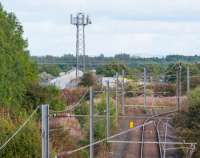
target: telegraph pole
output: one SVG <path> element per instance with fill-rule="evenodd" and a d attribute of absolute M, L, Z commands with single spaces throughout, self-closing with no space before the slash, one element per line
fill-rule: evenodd
<path fill-rule="evenodd" d="M 144 107 L 146 107 L 146 68 L 144 66 Z"/>
<path fill-rule="evenodd" d="M 118 73 L 116 73 L 116 99 L 115 97 L 116 101 L 115 103 L 116 105 L 115 104 L 116 112 L 116 118 L 117 116 L 116 120 L 117 118 L 116 125 L 118 125 L 118 86 L 119 82 L 118 77 Z"/>
<path fill-rule="evenodd" d="M 109 90 L 109 81 L 107 81 L 106 94 L 106 136 L 109 137 L 110 135 L 110 105 Z"/>
<path fill-rule="evenodd" d="M 187 67 L 187 93 L 191 92 L 190 91 L 190 70 L 188 65 Z"/>
<path fill-rule="evenodd" d="M 41 107 L 42 119 L 41 117 L 42 121 L 42 158 L 49 158 L 49 105 L 42 105 Z"/>
<path fill-rule="evenodd" d="M 176 78 L 176 84 L 177 98 L 177 108 L 179 112 L 180 110 L 180 103 L 181 89 L 181 63 L 179 62 L 176 67 L 176 76 L 177 80 Z"/>
<path fill-rule="evenodd" d="M 125 102 L 124 89 L 124 70 L 122 70 L 122 83 L 121 84 L 122 88 L 121 86 L 122 92 L 122 113 L 124 116 L 125 112 Z"/>
<path fill-rule="evenodd" d="M 91 145 L 92 144 L 94 140 L 93 139 L 94 135 L 93 130 L 93 116 L 94 118 L 93 113 L 93 90 L 91 86 L 90 88 L 90 103 L 89 101 L 90 108 L 90 158 L 93 158 L 94 156 L 94 147 L 95 146 Z"/>
<path fill-rule="evenodd" d="M 70 21 L 72 25 L 75 25 L 77 30 L 76 31 L 76 79 L 78 78 L 79 62 L 79 55 L 82 54 L 83 56 L 83 71 L 85 71 L 85 26 L 88 26 L 86 25 L 91 24 L 91 21 L 88 15 L 83 14 L 85 13 L 78 12 L 76 16 L 71 15 Z"/>

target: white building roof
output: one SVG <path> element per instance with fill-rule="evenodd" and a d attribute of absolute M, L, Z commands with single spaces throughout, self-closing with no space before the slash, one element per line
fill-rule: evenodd
<path fill-rule="evenodd" d="M 73 69 L 69 71 L 65 73 L 65 74 L 54 79 L 49 82 L 50 85 L 54 85 L 60 89 L 69 88 L 76 86 L 77 82 L 76 85 L 74 81 L 76 80 L 76 69 Z M 83 72 L 79 70 L 78 71 L 78 78 L 82 77 L 83 76 Z"/>
<path fill-rule="evenodd" d="M 107 86 L 107 82 L 109 81 L 109 85 L 110 87 L 114 87 L 116 82 L 116 78 L 114 77 L 103 77 L 102 80 L 102 86 Z"/>

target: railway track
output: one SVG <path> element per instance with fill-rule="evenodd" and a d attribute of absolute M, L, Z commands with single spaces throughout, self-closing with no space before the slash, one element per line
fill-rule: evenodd
<path fill-rule="evenodd" d="M 146 126 L 143 126 L 141 130 L 141 145 L 140 154 L 140 158 L 162 158 L 161 147 L 162 146 L 158 143 L 159 144 L 148 143 L 148 144 L 144 142 L 160 142 L 159 130 L 157 125 L 157 121 L 153 121 L 153 123 Z"/>
<path fill-rule="evenodd" d="M 122 136 L 117 140 L 126 141 L 134 141 L 139 143 L 123 143 L 115 144 L 116 148 L 112 151 L 111 157 L 116 158 L 162 158 L 163 151 L 163 147 L 162 144 L 156 143 L 144 143 L 147 142 L 161 142 L 160 129 L 161 124 L 162 126 L 162 121 L 160 120 L 165 120 L 167 116 L 177 111 L 174 111 L 176 110 L 167 112 L 159 114 L 153 113 L 152 113 L 150 117 L 144 120 L 145 119 L 139 119 L 134 123 L 138 124 L 136 125 L 143 124 L 145 120 L 146 123 L 150 121 L 154 122 L 150 124 L 141 128 L 139 128 L 133 132 L 131 132 L 122 137 Z M 127 128 L 129 122 L 129 118 L 124 118 L 124 119 L 120 124 L 122 128 L 122 130 L 126 128 Z"/>
<path fill-rule="evenodd" d="M 145 119 L 144 123 L 148 122 L 153 120 L 153 123 L 146 126 L 143 126 L 141 129 L 141 139 L 140 154 L 140 158 L 162 158 L 163 152 L 163 146 L 159 142 L 161 142 L 161 139 L 159 125 L 161 123 L 160 119 L 161 117 L 171 115 L 169 114 L 176 112 L 174 111 L 168 112 L 160 114 L 154 114 L 156 113 L 152 111 L 153 115 L 151 118 Z M 159 143 L 146 143 L 144 142 L 157 142 Z M 156 120 L 154 119 L 157 118 Z"/>

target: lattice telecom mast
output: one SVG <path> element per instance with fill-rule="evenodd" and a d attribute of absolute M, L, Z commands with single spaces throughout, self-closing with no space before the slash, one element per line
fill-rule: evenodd
<path fill-rule="evenodd" d="M 89 24 L 91 24 L 91 20 L 90 20 L 89 16 L 79 12 L 76 16 L 73 16 L 71 13 L 71 16 L 70 21 L 71 19 L 71 24 L 76 26 L 77 30 L 76 35 L 76 80 L 78 76 L 79 62 L 79 56 L 81 53 L 83 58 L 82 62 L 83 66 L 83 71 L 85 71 L 85 26 Z"/>

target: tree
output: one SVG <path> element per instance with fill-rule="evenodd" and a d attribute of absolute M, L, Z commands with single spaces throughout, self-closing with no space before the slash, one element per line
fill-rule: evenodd
<path fill-rule="evenodd" d="M 80 85 L 88 87 L 93 86 L 96 84 L 96 75 L 94 73 L 88 72 L 89 73 L 84 73 L 84 74 L 81 80 Z"/>
<path fill-rule="evenodd" d="M 16 17 L 13 13 L 7 13 L 4 9 L 0 4 L 0 61 L 0 99 L 0 106 L 9 106 L 14 105 L 12 106 L 20 105 L 23 101 L 23 97 L 25 93 L 28 86 L 33 82 L 37 80 L 37 68 L 35 63 L 31 59 L 28 51 L 27 50 L 27 41 L 23 39 L 23 31 L 22 27 Z"/>
<path fill-rule="evenodd" d="M 102 65 L 104 66 L 99 66 L 96 71 L 97 71 L 97 74 L 103 75 L 107 77 L 111 77 L 115 75 L 117 71 L 118 72 L 121 73 L 123 69 L 124 70 L 126 71 L 124 72 L 128 72 L 129 71 L 127 65 L 118 63 L 110 63 L 112 64 Z"/>
<path fill-rule="evenodd" d="M 39 65 L 38 69 L 39 67 L 39 72 L 42 73 L 42 72 L 46 72 L 54 76 L 58 76 L 60 72 L 64 71 L 57 65 L 53 65 L 49 64 L 50 65 Z"/>

